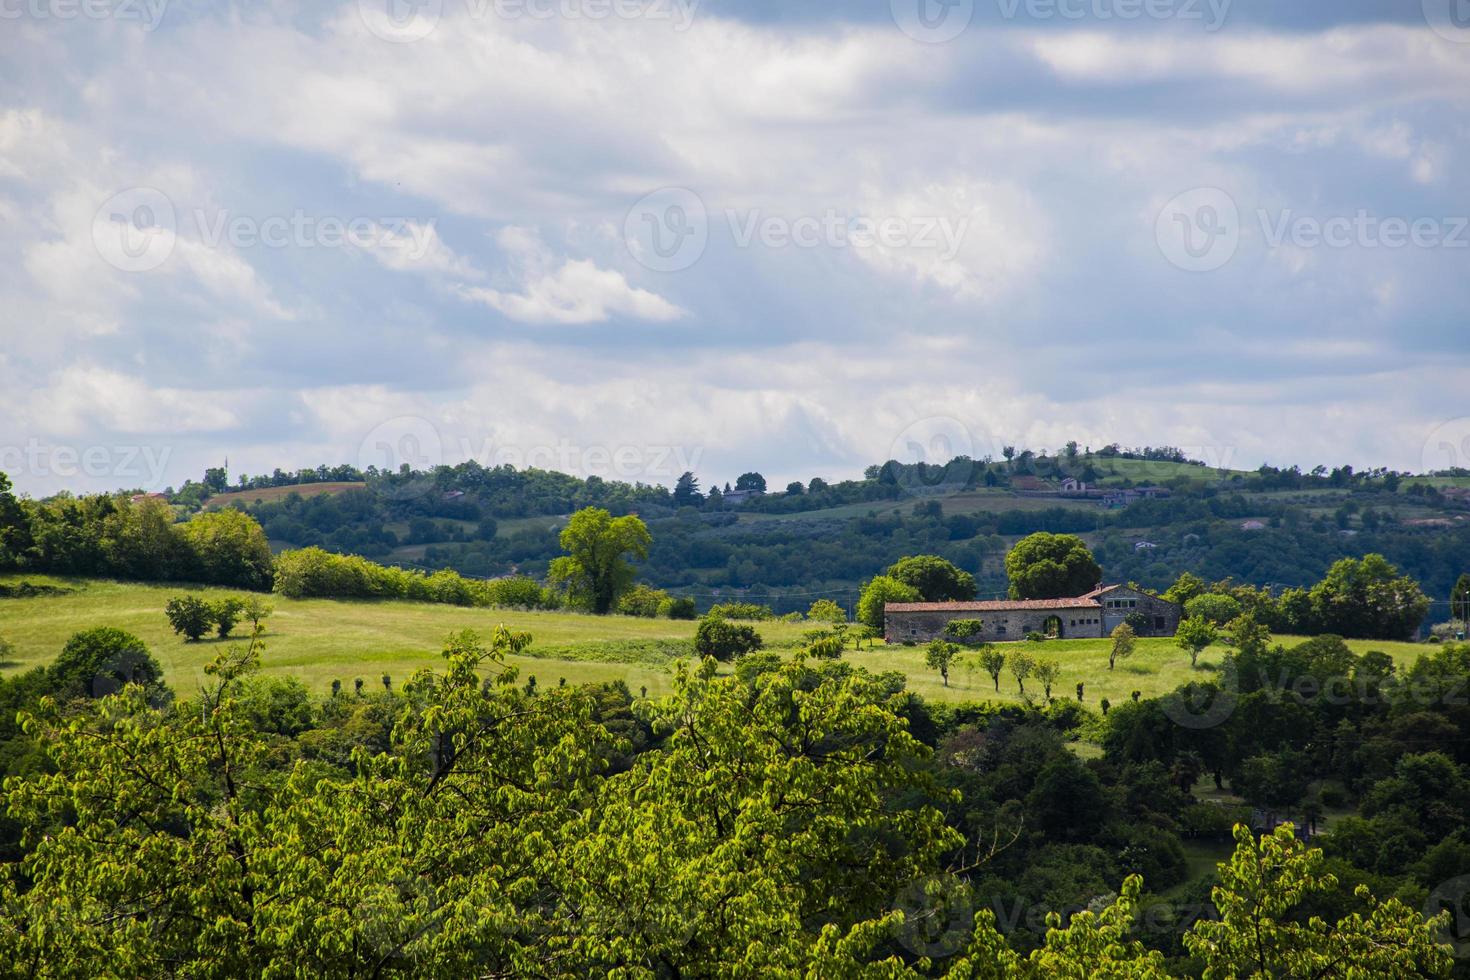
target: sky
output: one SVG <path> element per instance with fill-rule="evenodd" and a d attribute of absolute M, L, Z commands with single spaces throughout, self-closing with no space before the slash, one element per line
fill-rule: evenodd
<path fill-rule="evenodd" d="M 0 0 L 0 468 L 26 493 L 175 486 L 228 459 L 231 476 L 328 464 L 511 463 L 669 485 L 687 468 L 709 486 L 757 469 L 771 482 L 854 477 L 875 461 L 999 456 L 1001 447 L 1175 445 L 1213 465 L 1387 466 L 1410 472 L 1470 462 L 1470 0 L 888 0 L 859 2 L 684 0 L 252 0 Z"/>

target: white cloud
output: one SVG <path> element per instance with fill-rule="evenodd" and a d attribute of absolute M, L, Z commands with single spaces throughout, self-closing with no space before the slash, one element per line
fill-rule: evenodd
<path fill-rule="evenodd" d="M 512 261 L 518 291 L 505 291 L 490 288 L 463 286 L 457 291 L 465 298 L 488 305 L 513 320 L 529 323 L 585 324 L 604 321 L 618 315 L 664 323 L 686 315 L 685 311 L 654 293 L 631 286 L 620 272 L 599 268 L 589 259 L 557 260 L 532 230 L 512 226 L 499 233 L 498 243 Z"/>

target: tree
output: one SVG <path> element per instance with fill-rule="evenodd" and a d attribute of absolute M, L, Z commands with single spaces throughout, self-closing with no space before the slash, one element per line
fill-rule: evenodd
<path fill-rule="evenodd" d="M 1021 539 L 1006 556 L 1005 567 L 1009 582 L 1009 594 L 1012 599 L 1038 599 L 1074 597 L 1084 594 L 1098 585 L 1101 580 L 1101 568 L 1083 541 L 1075 535 L 1038 532 Z"/>
<path fill-rule="evenodd" d="M 273 559 L 268 540 L 259 522 L 242 511 L 229 508 L 199 514 L 178 528 L 193 555 L 200 581 L 251 589 L 270 589 L 272 582 Z"/>
<path fill-rule="evenodd" d="M 1113 670 L 1117 660 L 1131 657 L 1136 647 L 1136 634 L 1132 627 L 1125 623 L 1121 623 L 1112 631 L 1111 636 L 1112 643 L 1110 648 L 1108 669 Z"/>
<path fill-rule="evenodd" d="M 736 491 L 753 491 L 763 493 L 768 489 L 765 478 L 759 472 L 747 472 L 740 475 L 736 480 L 735 487 Z"/>
<path fill-rule="evenodd" d="M 171 598 L 166 604 L 165 613 L 175 633 L 184 635 L 189 641 L 197 641 L 212 628 L 216 625 L 216 615 L 212 603 L 192 593 Z"/>
<path fill-rule="evenodd" d="M 677 506 L 698 506 L 702 499 L 698 481 L 692 472 L 685 471 L 677 480 L 672 495 L 673 503 Z"/>
<path fill-rule="evenodd" d="M 808 493 L 813 494 L 819 493 L 828 489 L 828 483 L 823 479 L 819 477 L 814 477 L 809 480 L 807 485 L 808 489 Z"/>
<path fill-rule="evenodd" d="M 1060 678 L 1062 672 L 1059 664 L 1054 660 L 1047 658 L 1037 658 L 1034 673 L 1038 680 L 1043 686 L 1043 693 L 1046 700 L 1051 701 L 1051 688 Z"/>
<path fill-rule="evenodd" d="M 909 585 L 887 576 L 876 576 L 864 586 L 857 608 L 857 620 L 881 633 L 884 628 L 884 608 L 887 603 L 919 602 L 922 598 L 918 590 Z"/>
<path fill-rule="evenodd" d="M 211 467 L 206 469 L 202 482 L 212 495 L 226 492 L 228 486 L 226 470 L 222 467 Z"/>
<path fill-rule="evenodd" d="M 818 599 L 812 603 L 807 613 L 807 619 L 814 621 L 832 623 L 847 623 L 846 613 L 840 605 L 831 599 Z"/>
<path fill-rule="evenodd" d="M 1464 622 L 1470 621 L 1470 573 L 1465 573 L 1460 575 L 1452 590 L 1451 597 L 1451 618 Z"/>
<path fill-rule="evenodd" d="M 615 518 L 605 509 L 589 507 L 574 513 L 560 534 L 559 544 L 569 554 L 552 560 L 548 575 L 552 582 L 565 587 L 571 603 L 599 614 L 607 614 L 633 583 L 634 571 L 627 558 L 646 559 L 652 541 L 644 522 L 634 514 Z"/>
<path fill-rule="evenodd" d="M 19 566 L 22 557 L 31 546 L 30 522 L 25 509 L 14 495 L 11 482 L 7 474 L 0 472 L 0 570 Z"/>
<path fill-rule="evenodd" d="M 1203 579 L 1192 572 L 1184 571 L 1176 580 L 1162 595 L 1161 598 L 1182 606 L 1194 597 L 1203 593 L 1208 589 L 1207 585 Z"/>
<path fill-rule="evenodd" d="M 1179 647 L 1189 652 L 1191 659 L 1191 667 L 1197 667 L 1197 662 L 1200 652 L 1218 640 L 1218 632 L 1214 623 L 1201 616 L 1193 616 L 1181 621 L 1176 632 L 1176 642 Z"/>
<path fill-rule="evenodd" d="M 156 704 L 169 695 L 163 681 L 163 671 L 142 640 L 133 634 L 111 627 L 99 627 L 72 634 L 49 671 L 53 690 L 63 699 L 82 698 L 95 699 L 116 693 L 126 684 L 141 684 L 149 703 Z"/>
<path fill-rule="evenodd" d="M 1239 616 L 1243 608 L 1241 602 L 1234 596 L 1222 593 L 1209 592 L 1197 595 L 1184 602 L 1184 612 L 1187 617 L 1204 619 L 1215 625 L 1223 625 Z"/>
<path fill-rule="evenodd" d="M 253 632 L 261 627 L 262 623 L 272 615 L 274 611 L 273 605 L 258 595 L 249 595 L 242 601 L 241 614 L 251 625 Z"/>
<path fill-rule="evenodd" d="M 1436 932 L 1446 920 L 1426 922 L 1420 912 L 1394 899 L 1379 903 L 1363 885 L 1356 891 L 1364 911 L 1355 911 L 1331 924 L 1316 916 L 1309 918 L 1299 915 L 1300 908 L 1319 908 L 1338 888 L 1337 878 L 1325 871 L 1322 851 L 1308 848 L 1295 838 L 1291 824 L 1284 824 L 1258 839 L 1246 826 L 1235 827 L 1236 849 L 1230 860 L 1218 866 L 1220 883 L 1211 893 L 1219 919 L 1201 918 L 1182 939 L 1187 951 L 1204 966 L 1204 980 L 1271 976 L 1331 977 L 1448 976 L 1451 964 L 1450 948 L 1437 942 Z"/>
<path fill-rule="evenodd" d="M 805 490 L 803 484 L 799 481 L 791 481 L 786 487 L 786 495 L 791 496 L 799 496 L 804 494 Z"/>
<path fill-rule="evenodd" d="M 1035 673 L 1036 659 L 1030 654 L 1018 649 L 1011 652 L 1007 657 L 1007 663 L 1010 672 L 1018 684 L 1018 690 L 1020 694 L 1025 695 L 1024 680 Z"/>
<path fill-rule="evenodd" d="M 761 648 L 764 642 L 753 626 L 731 622 L 718 615 L 710 614 L 701 619 L 696 629 L 694 644 L 696 652 L 701 656 L 709 656 L 721 661 L 728 661 Z"/>
<path fill-rule="evenodd" d="M 973 600 L 976 593 L 976 584 L 973 576 L 947 560 L 933 555 L 916 555 L 902 558 L 887 569 L 886 576 L 917 589 L 922 601 L 932 602 Z"/>
<path fill-rule="evenodd" d="M 214 622 L 219 638 L 227 638 L 244 611 L 244 601 L 238 597 L 226 596 L 214 602 L 211 606 Z"/>
<path fill-rule="evenodd" d="M 972 639 L 981 635 L 984 628 L 983 620 L 976 618 L 963 618 L 949 621 L 945 626 L 944 634 L 961 643 L 969 643 Z"/>
<path fill-rule="evenodd" d="M 999 693 L 999 677 L 1006 664 L 1006 654 L 992 645 L 987 644 L 981 647 L 977 660 L 980 666 L 991 676 L 996 692 Z"/>
<path fill-rule="evenodd" d="M 950 668 L 962 648 L 957 644 L 937 639 L 929 644 L 926 650 L 926 666 L 939 671 L 943 681 L 943 685 L 947 687 Z"/>
<path fill-rule="evenodd" d="M 1361 559 L 1343 558 L 1332 565 L 1324 579 L 1311 589 L 1310 595 L 1315 619 L 1321 629 L 1348 638 L 1387 639 L 1408 639 L 1417 631 L 1430 607 L 1430 601 L 1411 577 L 1398 575 L 1398 570 L 1380 554 L 1368 554 Z"/>

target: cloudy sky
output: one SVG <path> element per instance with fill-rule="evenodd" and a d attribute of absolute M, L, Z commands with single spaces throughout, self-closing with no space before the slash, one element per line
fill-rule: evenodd
<path fill-rule="evenodd" d="M 1176 444 L 1215 464 L 1446 465 L 1470 447 L 1470 6 L 1461 0 L 900 0 L 836 4 L 814 0 L 368 0 L 336 4 L 286 0 L 0 0 L 0 464 L 26 492 L 176 484 L 229 457 L 232 474 L 328 463 L 505 461 L 670 484 L 685 467 L 721 484 L 752 467 L 777 480 L 852 476 L 871 462 L 1064 444 Z"/>

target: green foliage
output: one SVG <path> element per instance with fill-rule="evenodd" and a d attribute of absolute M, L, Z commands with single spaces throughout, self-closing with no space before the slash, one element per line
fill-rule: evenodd
<path fill-rule="evenodd" d="M 1007 658 L 1004 652 L 992 645 L 987 644 L 981 647 L 977 659 L 978 663 L 992 679 L 996 691 L 999 692 L 999 677 L 1005 667 Z"/>
<path fill-rule="evenodd" d="M 1053 659 L 1037 657 L 1034 671 L 1034 675 L 1043 686 L 1043 697 L 1049 701 L 1051 697 L 1051 689 L 1058 681 L 1062 675 L 1061 665 Z"/>
<path fill-rule="evenodd" d="M 638 616 L 648 618 L 654 618 L 660 615 L 661 608 L 671 601 L 668 593 L 639 582 L 618 599 L 617 610 L 621 615 Z"/>
<path fill-rule="evenodd" d="M 945 635 L 961 643 L 968 643 L 983 633 L 984 625 L 982 620 L 977 618 L 964 618 L 951 620 L 946 625 L 944 631 Z"/>
<path fill-rule="evenodd" d="M 903 558 L 888 568 L 885 573 L 888 577 L 912 587 L 919 593 L 921 600 L 931 602 L 972 600 L 976 593 L 976 584 L 973 576 L 946 559 L 933 555 L 917 555 Z"/>
<path fill-rule="evenodd" d="M 523 576 L 508 576 L 481 583 L 480 590 L 486 605 L 508 608 L 533 609 L 557 609 L 555 594 L 546 589 L 534 579 Z"/>
<path fill-rule="evenodd" d="M 884 629 L 884 606 L 890 602 L 914 602 L 921 601 L 921 595 L 914 587 L 887 576 L 878 576 L 867 582 L 863 589 L 858 603 L 856 617 L 858 621 L 880 632 Z"/>
<path fill-rule="evenodd" d="M 1126 622 L 1118 625 L 1111 633 L 1111 644 L 1108 667 L 1110 671 L 1114 668 L 1117 660 L 1128 658 L 1135 652 L 1137 641 L 1134 629 Z"/>
<path fill-rule="evenodd" d="M 98 627 L 73 634 L 50 669 L 50 685 L 60 698 L 101 698 L 119 691 L 124 685 L 135 684 L 142 686 L 145 698 L 155 703 L 168 696 L 161 667 L 142 641 L 133 634 L 110 627 Z"/>
<path fill-rule="evenodd" d="M 210 607 L 217 634 L 220 638 L 228 637 L 236 624 L 244 613 L 245 601 L 238 597 L 226 596 L 212 603 Z"/>
<path fill-rule="evenodd" d="M 1006 665 L 1018 684 L 1018 692 L 1024 696 L 1025 692 L 1024 681 L 1035 672 L 1037 662 L 1035 657 L 1020 648 L 1011 650 L 1006 656 Z"/>
<path fill-rule="evenodd" d="M 769 606 L 756 603 L 736 601 L 712 605 L 708 614 L 727 619 L 754 621 L 769 621 L 775 619 L 775 615 Z"/>
<path fill-rule="evenodd" d="M 1241 615 L 1242 607 L 1241 602 L 1232 595 L 1211 592 L 1197 595 L 1184 602 L 1185 617 L 1203 619 L 1216 626 L 1221 626 Z"/>
<path fill-rule="evenodd" d="M 549 577 L 552 582 L 565 588 L 572 605 L 600 614 L 610 613 L 618 600 L 632 585 L 634 572 L 627 559 L 646 559 L 652 539 L 643 521 L 633 514 L 615 518 L 605 509 L 588 507 L 572 515 L 559 537 L 560 546 L 567 554 L 554 560 L 550 566 Z"/>
<path fill-rule="evenodd" d="M 694 620 L 697 615 L 695 600 L 691 597 L 672 597 L 664 614 L 670 619 L 681 620 Z"/>
<path fill-rule="evenodd" d="M 1197 666 L 1199 653 L 1218 640 L 1218 632 L 1214 623 L 1203 616 L 1190 616 L 1181 621 L 1176 632 L 1176 641 L 1180 648 L 1190 652 L 1191 666 Z"/>
<path fill-rule="evenodd" d="M 760 636 L 753 626 L 730 622 L 712 612 L 700 620 L 695 633 L 695 650 L 701 657 L 711 657 L 716 660 L 727 661 L 761 648 L 763 644 Z"/>
<path fill-rule="evenodd" d="M 193 553 L 201 582 L 228 584 L 249 589 L 267 589 L 271 587 L 273 570 L 272 554 L 266 536 L 258 523 L 244 512 L 233 509 L 224 509 L 199 514 L 180 526 L 181 535 Z"/>
<path fill-rule="evenodd" d="M 957 644 L 936 639 L 927 646 L 925 661 L 927 666 L 938 671 L 942 678 L 944 686 L 948 687 L 948 680 L 950 669 L 958 656 L 962 648 Z"/>
<path fill-rule="evenodd" d="M 1451 593 L 1451 618 L 1464 622 L 1470 621 L 1470 573 L 1465 573 L 1460 575 Z"/>
<path fill-rule="evenodd" d="M 1451 964 L 1450 949 L 1435 942 L 1433 924 L 1395 899 L 1380 903 L 1362 886 L 1355 895 L 1364 911 L 1355 911 L 1330 924 L 1317 915 L 1304 920 L 1295 911 L 1305 903 L 1331 892 L 1338 885 L 1334 876 L 1325 872 L 1322 852 L 1308 849 L 1293 837 L 1290 823 L 1258 839 L 1245 827 L 1235 828 L 1236 850 L 1231 859 L 1220 867 L 1220 884 L 1211 895 L 1220 915 L 1218 921 L 1202 920 L 1185 935 L 1184 943 L 1189 953 L 1205 964 L 1205 980 L 1262 976 L 1340 976 L 1345 977 L 1448 976 Z"/>
<path fill-rule="evenodd" d="M 1380 554 L 1370 554 L 1359 560 L 1345 558 L 1335 563 L 1321 582 L 1311 589 L 1310 598 L 1315 620 L 1322 631 L 1348 637 L 1378 639 L 1403 639 L 1412 636 L 1428 613 L 1430 602 L 1413 578 L 1403 575 Z"/>
<path fill-rule="evenodd" d="M 169 599 L 164 609 L 169 622 L 175 633 L 184 635 L 189 641 L 197 641 L 216 626 L 216 609 L 212 603 L 194 594 L 186 594 Z"/>
<path fill-rule="evenodd" d="M 812 603 L 806 615 L 809 620 L 837 624 L 835 623 L 847 623 L 847 617 L 843 608 L 836 602 L 830 599 L 818 599 Z"/>
<path fill-rule="evenodd" d="M 834 633 L 817 636 L 810 639 L 805 648 L 806 655 L 819 659 L 834 660 L 840 658 L 845 648 L 845 636 Z"/>
<path fill-rule="evenodd" d="M 1038 532 L 1019 540 L 1006 556 L 1005 567 L 1009 582 L 1009 593 L 1012 599 L 1038 599 L 1071 597 L 1085 594 L 1101 582 L 1102 570 L 1081 538 L 1075 535 Z"/>

